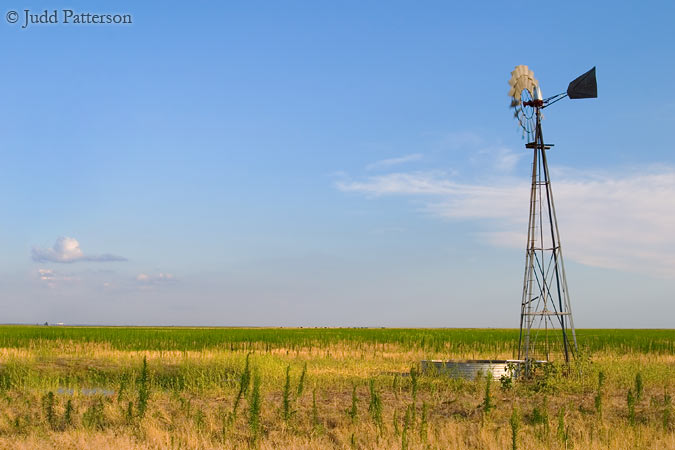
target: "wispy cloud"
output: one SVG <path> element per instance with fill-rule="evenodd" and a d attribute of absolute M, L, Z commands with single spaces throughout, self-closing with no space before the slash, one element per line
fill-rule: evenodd
<path fill-rule="evenodd" d="M 169 273 L 159 273 L 155 274 L 141 273 L 135 277 L 136 282 L 141 285 L 145 286 L 158 285 L 162 285 L 176 282 L 176 279 L 174 275 Z"/>
<path fill-rule="evenodd" d="M 469 148 L 477 148 L 485 145 L 485 140 L 478 134 L 466 131 L 464 132 L 453 132 L 444 134 L 439 140 L 439 144 L 443 148 L 451 150 L 463 150 Z"/>
<path fill-rule="evenodd" d="M 553 188 L 561 231 L 561 240 L 567 257 L 587 265 L 631 271 L 644 272 L 671 277 L 675 275 L 675 168 L 663 166 L 613 172 L 584 172 L 567 169 L 553 169 Z M 359 180 L 343 179 L 337 183 L 337 188 L 346 192 L 356 192 L 372 197 L 397 195 L 422 198 L 427 211 L 438 217 L 454 220 L 472 220 L 482 222 L 482 237 L 495 245 L 519 248 L 525 246 L 530 183 L 525 179 L 502 179 L 498 184 L 458 183 L 442 172 L 403 172 L 363 178 Z"/>
<path fill-rule="evenodd" d="M 497 139 L 487 139 L 477 133 L 469 132 L 455 132 L 453 133 L 448 133 L 438 138 L 436 146 L 439 151 L 451 154 L 455 156 L 460 156 L 460 160 L 467 162 L 473 167 L 486 172 L 492 172 L 496 174 L 501 175 L 512 172 L 523 156 L 527 154 L 521 150 L 515 150 L 503 144 Z"/>
<path fill-rule="evenodd" d="M 88 269 L 72 272 L 64 272 L 57 269 L 40 267 L 34 273 L 35 278 L 39 284 L 54 290 L 71 292 L 75 290 L 81 292 L 102 293 L 100 292 L 128 293 L 140 290 L 151 291 L 164 286 L 170 286 L 179 282 L 173 273 L 161 272 L 157 273 L 151 272 L 142 272 L 135 275 L 108 270 L 96 270 Z"/>
<path fill-rule="evenodd" d="M 380 160 L 370 164 L 366 166 L 366 170 L 378 170 L 385 169 L 410 162 L 415 161 L 421 160 L 423 155 L 419 153 L 416 153 L 398 157 Z"/>
<path fill-rule="evenodd" d="M 62 263 L 71 263 L 84 261 L 95 262 L 126 261 L 126 258 L 110 254 L 90 255 L 85 255 L 81 249 L 77 239 L 70 237 L 59 237 L 52 248 L 38 248 L 36 247 L 32 249 L 32 257 L 33 261 L 43 263 L 47 262 Z"/>
<path fill-rule="evenodd" d="M 495 170 L 502 172 L 511 172 L 524 154 L 523 152 L 517 153 L 506 147 L 497 147 L 488 152 L 492 160 L 492 165 Z"/>
<path fill-rule="evenodd" d="M 368 177 L 360 181 L 357 181 L 346 178 L 339 181 L 336 184 L 339 189 L 347 192 L 352 191 L 363 193 L 372 196 L 379 196 L 396 194 L 409 195 L 417 195 L 421 194 L 432 195 L 436 195 L 451 194 L 457 191 L 461 185 L 444 178 L 446 172 L 436 171 L 409 172 L 411 173 L 402 172 Z"/>
<path fill-rule="evenodd" d="M 46 269 L 42 268 L 37 270 L 37 275 L 40 282 L 51 288 L 53 288 L 62 283 L 76 282 L 80 280 L 79 277 L 72 274 L 65 274 L 55 271 L 51 269 Z"/>

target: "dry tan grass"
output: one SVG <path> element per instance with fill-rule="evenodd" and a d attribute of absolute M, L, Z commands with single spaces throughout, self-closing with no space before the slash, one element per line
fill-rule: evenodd
<path fill-rule="evenodd" d="M 45 347 L 38 345 L 22 349 L 0 349 L 0 361 L 4 367 L 14 366 L 16 384 L 0 392 L 0 449 L 194 449 L 249 448 L 250 431 L 247 425 L 248 397 L 244 397 L 235 423 L 227 422 L 238 389 L 237 384 L 246 353 L 215 349 L 202 351 L 121 351 L 104 344 L 87 344 L 57 341 Z M 675 437 L 672 424 L 665 430 L 662 422 L 664 391 L 672 394 L 675 387 L 675 355 L 616 355 L 608 353 L 595 355 L 584 376 L 556 379 L 553 386 L 538 388 L 533 383 L 519 383 L 511 390 L 500 391 L 498 381 L 491 386 L 496 408 L 486 416 L 482 409 L 485 382 L 460 382 L 442 377 L 421 377 L 414 418 L 407 432 L 408 448 L 499 449 L 511 448 L 510 416 L 514 405 L 521 411 L 522 423 L 517 442 L 520 449 L 563 448 L 594 449 L 675 449 Z M 262 438 L 257 444 L 260 449 L 353 449 L 381 449 L 402 448 L 405 410 L 412 403 L 410 377 L 404 376 L 415 362 L 427 357 L 462 357 L 405 350 L 391 344 L 353 347 L 341 342 L 327 348 L 275 349 L 254 352 L 251 366 L 263 377 Z M 141 358 L 147 357 L 152 383 L 148 411 L 144 418 L 125 416 L 128 402 L 138 402 L 133 379 L 118 400 L 120 373 L 138 373 Z M 307 385 L 301 398 L 293 399 L 294 416 L 287 425 L 280 417 L 285 366 L 291 364 L 294 390 L 303 364 L 308 363 Z M 638 370 L 644 374 L 646 391 L 637 407 L 637 425 L 628 423 L 626 395 Z M 383 429 L 379 432 L 368 413 L 368 379 L 374 379 L 383 405 Z M 163 376 L 168 379 L 179 373 L 206 381 L 184 388 L 160 386 L 157 381 Z M 100 396 L 104 404 L 101 429 L 88 428 L 83 417 Z M 608 373 L 603 395 L 603 413 L 600 419 L 593 405 L 599 369 Z M 47 422 L 42 398 L 50 390 L 56 393 L 56 430 Z M 564 407 L 569 438 L 566 445 L 557 437 L 557 412 Z M 346 412 L 351 404 L 352 384 L 358 384 L 358 418 L 353 424 Z M 548 428 L 532 419 L 535 406 L 548 414 Z M 316 387 L 319 425 L 312 424 L 312 391 Z M 71 424 L 64 424 L 65 404 L 70 399 L 75 407 Z M 82 390 L 94 387 L 114 391 L 112 395 L 89 395 Z M 427 432 L 422 432 L 422 404 L 428 404 Z M 60 386 L 73 390 L 59 393 Z M 393 388 L 396 373 L 399 387 Z M 393 421 L 396 413 L 398 430 Z"/>

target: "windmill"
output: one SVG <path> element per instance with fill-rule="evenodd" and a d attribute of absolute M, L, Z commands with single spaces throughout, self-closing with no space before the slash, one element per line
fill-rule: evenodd
<path fill-rule="evenodd" d="M 528 231 L 525 269 L 522 294 L 518 359 L 525 361 L 525 374 L 529 371 L 531 364 L 537 361 L 549 361 L 556 355 L 562 354 L 567 364 L 577 351 L 577 344 L 565 271 L 547 158 L 547 152 L 554 144 L 545 144 L 542 132 L 542 110 L 566 97 L 573 99 L 597 97 L 597 86 L 594 68 L 571 82 L 566 92 L 543 99 L 539 85 L 532 71 L 526 66 L 519 64 L 511 74 L 509 95 L 512 99 L 511 106 L 527 141 L 525 147 L 533 151 Z"/>

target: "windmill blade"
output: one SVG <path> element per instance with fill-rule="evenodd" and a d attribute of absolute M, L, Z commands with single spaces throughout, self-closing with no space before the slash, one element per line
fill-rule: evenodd
<path fill-rule="evenodd" d="M 596 69 L 594 66 L 592 69 L 577 78 L 570 83 L 567 90 L 567 94 L 570 99 L 593 98 L 597 98 L 597 92 Z"/>
<path fill-rule="evenodd" d="M 517 65 L 511 73 L 511 77 L 508 82 L 509 86 L 508 94 L 511 99 L 510 106 L 513 110 L 514 116 L 528 138 L 534 129 L 534 114 L 531 105 L 525 105 L 523 101 L 529 101 L 535 99 L 541 100 L 541 91 L 539 88 L 538 82 L 534 75 L 533 71 L 526 65 Z"/>
<path fill-rule="evenodd" d="M 518 101 L 520 100 L 521 92 L 526 89 L 531 95 L 534 98 L 538 84 L 533 72 L 525 65 L 518 65 L 511 73 L 511 78 L 509 82 L 510 89 L 509 90 L 508 95 Z"/>

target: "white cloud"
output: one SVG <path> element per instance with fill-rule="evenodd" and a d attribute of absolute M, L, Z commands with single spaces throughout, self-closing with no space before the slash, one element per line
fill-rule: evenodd
<path fill-rule="evenodd" d="M 439 139 L 438 146 L 442 151 L 457 155 L 465 155 L 462 159 L 466 159 L 471 165 L 483 171 L 490 171 L 502 174 L 512 172 L 518 162 L 527 153 L 520 150 L 515 151 L 510 148 L 499 143 L 499 141 L 487 140 L 475 133 L 469 132 L 448 133 Z"/>
<path fill-rule="evenodd" d="M 454 193 L 459 189 L 460 185 L 444 178 L 445 172 L 435 171 L 437 172 L 426 172 L 394 173 L 369 177 L 364 181 L 353 181 L 349 179 L 341 180 L 337 182 L 337 187 L 343 191 L 354 191 L 363 193 L 372 196 L 379 196 L 395 194 L 412 195 L 424 194 L 431 195 L 448 195 Z"/>
<path fill-rule="evenodd" d="M 55 277 L 54 271 L 50 269 L 39 269 L 38 272 L 39 278 L 44 281 L 50 281 L 54 279 Z"/>
<path fill-rule="evenodd" d="M 671 277 L 675 275 L 675 167 L 651 167 L 622 173 L 581 172 L 570 169 L 552 170 L 552 186 L 560 226 L 561 240 L 566 257 L 591 266 L 642 272 Z M 356 192 L 372 197 L 389 195 L 414 196 L 425 199 L 426 210 L 439 217 L 455 220 L 474 220 L 483 222 L 485 231 L 479 235 L 495 245 L 524 248 L 530 185 L 527 179 L 502 179 L 499 184 L 475 184 L 455 182 L 442 172 L 410 172 L 373 176 L 357 181 L 345 179 L 337 183 L 338 190 Z"/>
<path fill-rule="evenodd" d="M 513 152 L 511 149 L 503 147 L 497 147 L 490 152 L 493 159 L 493 166 L 497 171 L 506 172 L 511 172 L 515 167 L 518 162 L 522 157 L 525 154 L 521 152 L 519 153 Z"/>
<path fill-rule="evenodd" d="M 156 273 L 142 272 L 135 276 L 128 274 L 122 274 L 109 270 L 93 270 L 89 269 L 81 271 L 68 273 L 49 268 L 39 268 L 34 273 L 38 283 L 49 288 L 61 290 L 96 293 L 107 292 L 131 292 L 140 290 L 152 290 L 161 286 L 166 286 L 178 283 L 174 274 L 163 272 Z"/>
<path fill-rule="evenodd" d="M 80 278 L 74 275 L 70 274 L 64 274 L 55 271 L 51 269 L 46 269 L 42 268 L 37 270 L 37 275 L 40 282 L 46 285 L 51 288 L 55 288 L 58 284 L 66 282 L 75 282 L 80 281 Z"/>
<path fill-rule="evenodd" d="M 153 274 L 141 273 L 137 275 L 135 279 L 138 284 L 145 285 L 159 285 L 163 284 L 172 283 L 176 281 L 175 275 L 168 273 L 163 273 L 159 272 L 161 273 Z"/>
<path fill-rule="evenodd" d="M 79 243 L 75 238 L 69 237 L 59 237 L 52 248 L 32 248 L 32 259 L 36 262 L 41 262 L 72 263 L 82 261 L 96 262 L 127 261 L 122 257 L 110 254 L 92 255 L 85 255 L 82 251 Z"/>
<path fill-rule="evenodd" d="M 418 153 L 414 153 L 400 157 L 385 159 L 369 164 L 366 168 L 367 170 L 384 169 L 394 166 L 404 164 L 409 162 L 416 161 L 422 159 L 422 154 Z"/>

